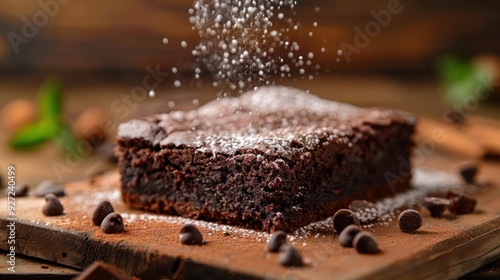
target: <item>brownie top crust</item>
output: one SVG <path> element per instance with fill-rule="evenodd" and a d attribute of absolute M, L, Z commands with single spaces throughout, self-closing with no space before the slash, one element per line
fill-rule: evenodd
<path fill-rule="evenodd" d="M 140 139 L 157 148 L 189 147 L 201 152 L 235 154 L 242 150 L 251 149 L 263 154 L 278 154 L 286 158 L 294 148 L 312 150 L 316 148 L 325 140 L 342 142 L 350 146 L 350 142 L 362 139 L 364 130 L 369 130 L 371 126 L 383 126 L 397 123 L 414 125 L 415 117 L 407 113 L 395 110 L 375 108 L 365 109 L 342 103 L 324 100 L 298 89 L 280 86 L 266 86 L 250 91 L 237 98 L 226 98 L 210 102 L 196 110 L 184 112 L 179 111 L 156 115 L 142 119 L 137 119 L 121 124 L 118 129 L 118 137 L 123 140 L 130 139 Z"/>

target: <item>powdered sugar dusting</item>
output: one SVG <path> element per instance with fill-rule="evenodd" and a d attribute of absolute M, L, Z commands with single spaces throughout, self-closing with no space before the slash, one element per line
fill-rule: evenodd
<path fill-rule="evenodd" d="M 293 88 L 278 86 L 266 86 L 251 91 L 237 98 L 226 98 L 208 103 L 197 110 L 186 112 L 177 111 L 167 114 L 157 115 L 150 128 L 153 133 L 159 137 L 154 138 L 153 144 L 159 143 L 161 147 L 173 144 L 177 146 L 184 145 L 196 148 L 198 152 L 226 153 L 230 154 L 244 148 L 258 149 L 262 153 L 278 153 L 286 156 L 292 152 L 291 146 L 302 149 L 316 149 L 323 141 L 333 141 L 339 144 L 345 144 L 346 148 L 351 148 L 361 135 L 353 133 L 353 127 L 368 123 L 378 123 L 387 125 L 388 119 L 398 120 L 402 118 L 404 122 L 411 117 L 402 113 L 378 109 L 362 109 L 346 104 L 324 100 L 303 91 Z M 137 137 L 137 133 L 130 132 L 128 128 L 134 128 L 124 124 L 123 129 L 119 129 L 119 137 L 126 138 L 132 138 Z M 160 135 L 166 135 L 165 139 L 159 139 Z M 148 136 L 146 140 L 152 137 Z"/>
<path fill-rule="evenodd" d="M 122 216 L 126 224 L 127 223 L 132 223 L 140 221 L 164 223 L 167 223 L 177 225 L 182 225 L 187 223 L 191 223 L 196 226 L 208 229 L 209 234 L 220 233 L 224 233 L 233 237 L 234 238 L 243 238 L 250 237 L 254 238 L 257 242 L 270 240 L 269 239 L 271 235 L 265 232 L 247 229 L 226 225 L 222 225 L 211 222 L 196 220 L 175 216 L 147 214 L 122 213 Z"/>
<path fill-rule="evenodd" d="M 112 189 L 109 190 L 96 192 L 92 192 L 77 194 L 75 194 L 73 198 L 75 202 L 80 204 L 84 204 L 88 201 L 92 201 L 96 203 L 96 204 L 100 202 L 100 201 L 107 200 L 111 203 L 116 203 L 121 201 L 121 193 L 119 189 L 115 189 L 111 190 Z"/>
<path fill-rule="evenodd" d="M 417 206 L 421 206 L 424 197 L 431 194 L 442 193 L 451 190 L 457 191 L 463 189 L 464 185 L 458 177 L 443 171 L 432 171 L 421 169 L 416 169 L 413 174 L 412 183 L 414 187 L 412 190 L 395 196 L 387 198 L 376 203 L 376 205 L 379 211 L 379 219 L 381 223 L 386 223 L 392 221 L 403 209 Z"/>

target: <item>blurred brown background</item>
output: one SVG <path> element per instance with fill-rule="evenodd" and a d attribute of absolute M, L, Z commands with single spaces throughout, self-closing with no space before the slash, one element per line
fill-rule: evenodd
<path fill-rule="evenodd" d="M 107 75 L 143 73 L 145 66 L 159 64 L 166 68 L 173 66 L 180 67 L 193 60 L 191 52 L 198 40 L 196 32 L 192 31 L 187 12 L 193 1 L 169 0 L 131 0 L 127 1 L 111 0 L 107 1 L 89 0 L 85 1 L 73 0 L 2 0 L 0 6 L 0 69 L 3 74 L 54 73 L 62 75 L 79 74 Z M 316 60 L 327 63 L 332 71 L 370 71 L 391 70 L 395 72 L 403 70 L 430 71 L 439 56 L 448 52 L 473 54 L 482 53 L 498 53 L 500 49 L 500 2 L 495 0 L 475 1 L 400 1 L 401 13 L 393 14 L 389 24 L 358 54 L 353 55 L 351 64 L 344 61 L 336 63 L 338 45 L 343 41 L 352 44 L 356 25 L 362 29 L 373 18 L 369 11 L 387 10 L 388 0 L 363 1 L 337 1 L 299 0 L 296 9 L 296 21 L 302 24 L 301 32 L 294 35 L 304 50 L 316 52 Z M 18 43 L 18 54 L 7 36 L 11 31 L 22 36 L 22 28 L 26 25 L 23 16 L 31 22 L 44 23 L 44 18 L 38 14 L 45 8 L 55 12 L 49 16 L 46 24 L 40 27 L 33 38 L 27 38 L 28 42 Z M 180 44 L 183 39 L 188 43 L 188 48 L 182 48 Z M 164 37 L 169 39 L 169 45 L 161 44 Z M 319 52 L 320 47 L 326 47 L 326 53 Z M 315 32 L 313 37 L 308 36 L 309 31 Z M 314 11 L 316 7 L 320 8 L 319 12 Z M 316 21 L 317 27 L 311 25 Z"/>

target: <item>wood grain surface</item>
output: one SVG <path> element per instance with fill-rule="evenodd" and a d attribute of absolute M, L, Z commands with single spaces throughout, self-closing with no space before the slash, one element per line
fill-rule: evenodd
<path fill-rule="evenodd" d="M 264 248 L 267 234 L 204 222 L 197 224 L 206 239 L 203 246 L 186 246 L 178 243 L 179 228 L 190 220 L 130 210 L 121 203 L 118 187 L 118 174 L 111 173 L 99 178 L 92 185 L 88 180 L 66 185 L 67 196 L 61 199 L 66 208 L 64 217 L 44 217 L 41 212 L 43 199 L 31 197 L 17 199 L 17 253 L 39 258 L 79 269 L 83 269 L 98 259 L 113 264 L 139 277 L 147 279 L 161 277 L 180 279 L 190 279 L 202 276 L 206 279 L 236 278 L 247 279 L 330 279 L 334 278 L 353 279 L 434 279 L 453 278 L 467 273 L 497 258 L 500 254 L 500 183 L 492 176 L 497 165 L 487 165 L 482 167 L 481 175 L 488 179 L 489 186 L 478 189 L 478 208 L 473 214 L 460 216 L 447 215 L 439 219 L 432 218 L 423 210 L 424 226 L 414 234 L 402 233 L 394 222 L 375 225 L 366 229 L 377 237 L 382 253 L 375 255 L 360 255 L 352 249 L 342 248 L 333 232 L 324 228 L 309 228 L 307 233 L 295 233 L 291 241 L 306 261 L 307 265 L 301 268 L 286 268 L 279 265 L 277 255 L 267 253 Z M 116 211 L 124 215 L 127 231 L 121 234 L 109 235 L 102 233 L 98 227 L 92 225 L 90 218 L 93 207 L 101 199 L 111 199 Z M 7 220 L 6 209 L 1 208 L 0 226 L 5 227 Z M 0 248 L 5 250 L 7 234 L 3 230 L 0 234 Z M 5 206 L 5 199 L 1 199 L 0 204 Z"/>

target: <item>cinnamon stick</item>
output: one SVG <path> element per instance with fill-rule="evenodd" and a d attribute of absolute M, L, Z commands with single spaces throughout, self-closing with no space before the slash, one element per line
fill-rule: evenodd
<path fill-rule="evenodd" d="M 425 117 L 421 117 L 417 125 L 417 146 L 419 141 L 423 141 L 430 142 L 436 145 L 437 148 L 453 153 L 461 155 L 471 159 L 479 159 L 483 158 L 486 152 L 480 144 L 468 137 L 458 129 L 443 122 L 438 121 Z"/>

